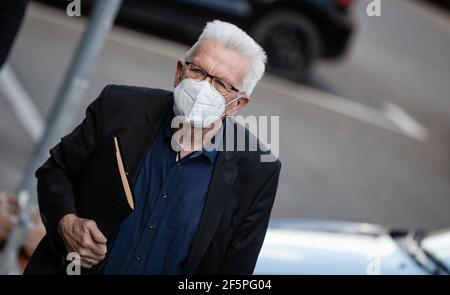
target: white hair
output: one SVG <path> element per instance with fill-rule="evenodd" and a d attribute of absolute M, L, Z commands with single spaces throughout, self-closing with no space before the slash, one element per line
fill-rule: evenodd
<path fill-rule="evenodd" d="M 250 95 L 254 89 L 257 83 L 263 76 L 265 69 L 265 64 L 267 60 L 266 52 L 246 33 L 243 30 L 232 24 L 217 20 L 215 20 L 207 23 L 197 41 L 188 51 L 185 55 L 185 60 L 190 60 L 195 54 L 195 52 L 200 43 L 207 40 L 213 40 L 219 43 L 225 47 L 236 51 L 248 60 L 250 67 L 243 82 L 243 90 L 246 95 Z"/>

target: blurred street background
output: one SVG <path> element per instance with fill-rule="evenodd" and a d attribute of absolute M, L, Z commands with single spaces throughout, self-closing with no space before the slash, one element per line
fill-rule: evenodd
<path fill-rule="evenodd" d="M 450 226 L 450 13 L 422 1 L 390 0 L 382 1 L 381 16 L 369 17 L 366 13 L 367 1 L 356 1 L 351 9 L 355 19 L 355 29 L 347 54 L 339 61 L 319 61 L 304 84 L 291 81 L 272 74 L 267 74 L 254 92 L 246 114 L 280 116 L 280 157 L 283 167 L 272 217 L 328 219 L 367 222 L 395 228 L 422 229 L 442 229 Z M 33 146 L 29 125 L 39 125 L 48 117 L 50 108 L 86 24 L 86 17 L 68 17 L 63 10 L 35 2 L 31 2 L 9 59 L 10 70 L 14 72 L 42 119 L 35 122 L 15 108 L 13 102 L 0 95 L 0 191 L 15 192 Z M 185 42 L 179 44 L 173 37 L 167 38 L 116 26 L 110 34 L 99 60 L 81 108 L 72 110 L 77 114 L 77 124 L 83 118 L 85 108 L 107 84 L 126 84 L 171 89 L 177 59 L 182 58 L 188 47 Z"/>

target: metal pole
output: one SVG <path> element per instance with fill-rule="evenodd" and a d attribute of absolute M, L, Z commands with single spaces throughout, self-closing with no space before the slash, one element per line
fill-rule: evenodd
<path fill-rule="evenodd" d="M 0 256 L 0 274 L 20 274 L 17 259 L 18 251 L 33 225 L 32 221 L 35 208 L 37 207 L 35 170 L 48 158 L 48 150 L 58 142 L 60 137 L 69 132 L 72 126 L 83 96 L 89 85 L 89 78 L 94 69 L 95 62 L 102 49 L 108 33 L 112 26 L 121 4 L 122 0 L 97 0 L 86 31 L 71 62 L 63 83 L 56 97 L 47 126 L 46 130 L 40 142 L 34 150 L 31 159 L 27 165 L 18 194 L 20 211 L 14 227 L 3 251 Z"/>

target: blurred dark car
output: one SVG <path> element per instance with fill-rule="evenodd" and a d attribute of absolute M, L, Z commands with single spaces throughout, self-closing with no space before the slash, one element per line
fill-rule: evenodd
<path fill-rule="evenodd" d="M 353 26 L 350 11 L 352 0 L 206 0 L 125 0 L 121 12 L 121 17 L 145 26 L 155 26 L 159 29 L 163 28 L 182 34 L 182 38 L 188 41 L 194 41 L 207 21 L 219 19 L 233 23 L 244 29 L 259 43 L 266 49 L 269 59 L 268 71 L 298 81 L 303 80 L 318 57 L 339 57 L 345 52 L 351 36 Z"/>
<path fill-rule="evenodd" d="M 353 0 L 181 0 L 124 0 L 118 19 L 139 29 L 150 29 L 157 33 L 169 34 L 179 41 L 191 43 L 197 38 L 206 22 L 215 19 L 219 19 L 233 23 L 244 29 L 259 43 L 265 48 L 269 58 L 268 71 L 298 81 L 304 80 L 315 61 L 319 58 L 335 58 L 343 55 L 347 48 L 353 29 L 353 24 L 350 9 Z M 87 8 L 93 1 L 85 0 L 80 2 Z M 62 5 L 68 5 L 66 0 L 52 0 Z"/>
<path fill-rule="evenodd" d="M 450 0 L 426 0 L 428 1 L 438 5 L 444 8 L 449 9 L 450 9 Z"/>

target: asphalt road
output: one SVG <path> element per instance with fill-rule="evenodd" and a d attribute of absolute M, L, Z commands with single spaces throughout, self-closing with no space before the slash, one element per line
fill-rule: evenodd
<path fill-rule="evenodd" d="M 363 0 L 355 7 L 358 29 L 353 45 L 346 59 L 338 63 L 322 62 L 314 73 L 308 87 L 267 75 L 256 89 L 246 114 L 280 116 L 280 156 L 283 166 L 273 217 L 296 218 L 321 218 L 375 223 L 391 227 L 436 229 L 450 227 L 450 23 L 448 15 L 413 1 L 382 1 L 382 16 L 370 18 L 366 15 Z M 38 114 L 46 118 L 71 57 L 84 27 L 84 18 L 69 18 L 61 11 L 32 3 L 10 59 L 11 68 L 29 94 Z M 74 109 L 78 122 L 82 118 L 84 109 L 108 83 L 130 84 L 171 89 L 176 59 L 182 57 L 187 48 L 174 42 L 116 27 L 110 35 L 92 78 L 81 109 Z M 15 191 L 33 144 L 30 134 L 7 98 L 0 95 L 0 190 Z"/>

